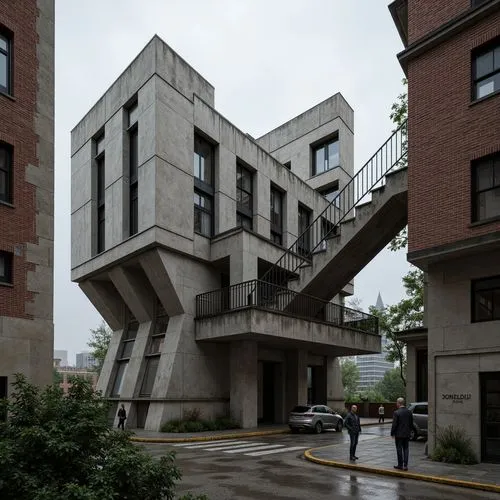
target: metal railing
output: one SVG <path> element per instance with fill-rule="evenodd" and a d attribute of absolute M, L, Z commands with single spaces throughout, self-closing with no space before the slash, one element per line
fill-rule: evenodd
<path fill-rule="evenodd" d="M 386 176 L 389 172 L 406 166 L 407 142 L 407 122 L 405 121 L 354 176 L 330 203 L 303 232 L 291 246 L 287 249 L 276 263 L 260 277 L 261 281 L 272 283 L 283 286 L 287 285 L 288 281 L 296 276 L 296 272 L 300 267 L 309 265 L 315 252 L 326 249 L 326 241 L 339 234 L 341 222 L 349 216 L 354 216 L 354 208 L 377 187 L 384 185 Z"/>
<path fill-rule="evenodd" d="M 335 304 L 304 294 L 298 293 L 283 287 L 259 280 L 251 280 L 201 294 L 196 297 L 196 318 L 201 319 L 217 316 L 232 311 L 253 308 L 257 308 L 304 319 L 322 322 L 333 325 L 378 335 L 378 318 L 370 314 Z"/>

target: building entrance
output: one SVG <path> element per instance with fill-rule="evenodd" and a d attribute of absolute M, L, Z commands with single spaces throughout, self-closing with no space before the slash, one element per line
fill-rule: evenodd
<path fill-rule="evenodd" d="M 481 449 L 482 461 L 500 463 L 500 372 L 481 373 L 481 439 L 482 437 Z"/>

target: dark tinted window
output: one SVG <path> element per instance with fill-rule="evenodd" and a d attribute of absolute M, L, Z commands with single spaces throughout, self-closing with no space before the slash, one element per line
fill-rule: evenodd
<path fill-rule="evenodd" d="M 0 92 L 10 93 L 11 89 L 11 41 L 9 37 L 5 34 L 0 33 Z"/>
<path fill-rule="evenodd" d="M 12 203 L 12 147 L 9 145 L 4 143 L 0 143 L 0 200 L 8 203 Z"/>
<path fill-rule="evenodd" d="M 292 412 L 301 413 L 305 413 L 311 410 L 311 407 L 307 406 L 297 406 L 293 408 Z"/>
<path fill-rule="evenodd" d="M 497 38 L 495 41 L 489 43 L 483 48 L 476 50 L 473 54 L 473 98 L 479 99 L 500 90 L 500 39 Z"/>
<path fill-rule="evenodd" d="M 313 166 L 313 170 L 312 174 L 315 175 L 332 169 L 339 166 L 339 144 L 338 139 L 334 139 L 314 149 Z"/>
<path fill-rule="evenodd" d="M 480 280 L 477 280 L 472 283 L 472 321 L 474 322 L 500 320 L 500 277 L 493 277 Z"/>
<path fill-rule="evenodd" d="M 413 413 L 417 415 L 427 415 L 428 411 L 428 409 L 427 405 L 415 405 L 413 409 Z"/>

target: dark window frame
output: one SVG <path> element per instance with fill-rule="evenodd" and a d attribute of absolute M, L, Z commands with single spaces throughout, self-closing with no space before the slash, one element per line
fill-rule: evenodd
<path fill-rule="evenodd" d="M 290 161 L 283 163 L 283 166 L 289 170 L 291 171 L 291 161 Z"/>
<path fill-rule="evenodd" d="M 0 202 L 11 204 L 13 203 L 13 146 L 5 142 L 1 141 L 0 143 L 0 147 L 5 153 L 7 162 L 5 166 L 0 165 L 0 170 L 5 174 L 6 180 L 6 193 L 5 197 L 0 195 Z"/>
<path fill-rule="evenodd" d="M 500 86 L 492 91 L 480 97 L 477 96 L 478 84 L 497 75 L 500 81 L 500 36 L 498 36 L 477 48 L 472 51 L 471 72 L 471 77 L 472 81 L 471 86 L 471 95 L 472 101 L 478 101 L 500 93 Z M 476 75 L 478 58 L 484 56 L 492 51 L 493 63 L 493 67 L 491 71 L 479 77 Z M 497 56 L 499 60 L 496 62 Z"/>
<path fill-rule="evenodd" d="M 334 169 L 340 166 L 340 144 L 339 137 L 338 133 L 316 145 L 312 146 L 312 176 L 316 176 Z M 338 160 L 336 165 L 330 165 L 329 156 L 328 152 L 331 145 L 336 144 Z M 324 167 L 319 172 L 317 162 L 317 154 L 320 150 L 324 150 Z"/>
<path fill-rule="evenodd" d="M 236 172 L 237 205 L 237 226 L 247 228 L 245 229 L 253 230 L 253 192 L 254 172 L 237 161 Z M 250 178 L 250 191 L 244 188 L 238 180 L 244 174 L 248 174 Z M 240 202 L 240 193 L 242 193 L 248 197 L 250 201 L 250 208 L 247 207 Z"/>
<path fill-rule="evenodd" d="M 208 234 L 197 228 L 194 222 L 194 232 L 210 239 L 214 233 L 214 186 L 213 188 L 215 172 L 215 145 L 206 139 L 205 136 L 195 132 L 194 136 L 193 157 L 194 194 L 207 199 L 210 203 L 211 209 L 209 210 L 203 207 L 198 204 L 194 203 L 194 216 L 198 210 L 201 213 L 209 214 L 210 218 L 210 222 Z M 195 161 L 196 163 L 198 157 L 202 157 L 201 151 L 200 153 L 198 146 L 202 147 L 207 146 L 210 153 L 209 170 L 209 182 L 207 182 L 196 175 Z M 206 160 L 206 156 L 202 158 Z"/>
<path fill-rule="evenodd" d="M 13 253 L 5 251 L 0 251 L 0 257 L 3 261 L 4 271 L 2 275 L 0 275 L 0 283 L 3 284 L 9 284 L 7 285 L 13 284 Z"/>
<path fill-rule="evenodd" d="M 486 2 L 490 0 L 471 0 L 471 7 L 473 8 L 477 7 Z"/>
<path fill-rule="evenodd" d="M 491 216 L 482 218 L 480 216 L 479 203 L 479 199 L 482 194 L 492 191 L 496 191 L 497 189 L 500 195 L 500 174 L 497 180 L 495 173 L 495 166 L 496 164 L 500 165 L 500 153 L 496 153 L 477 159 L 472 162 L 471 175 L 472 176 L 471 183 L 472 190 L 471 197 L 471 216 L 472 222 L 482 222 L 490 220 L 494 220 L 500 217 L 500 212 Z M 486 163 L 490 163 L 489 167 L 491 169 L 492 187 L 479 189 L 478 174 L 479 167 L 484 167 Z M 500 166 L 498 168 L 500 171 Z"/>
<path fill-rule="evenodd" d="M 0 48 L 0 54 L 4 55 L 6 59 L 6 75 L 7 79 L 6 86 L 0 84 L 0 92 L 9 95 L 13 95 L 12 89 L 13 87 L 13 66 L 12 62 L 13 58 L 13 36 L 11 32 L 7 30 L 0 27 L 0 36 L 6 43 L 7 47 L 6 49 Z"/>
<path fill-rule="evenodd" d="M 270 223 L 271 241 L 279 245 L 283 245 L 283 231 L 284 233 L 283 222 L 284 218 L 283 215 L 283 211 L 285 194 L 282 190 L 278 188 L 271 184 L 270 197 Z M 275 221 L 273 215 L 275 213 L 273 209 L 275 205 L 275 199 L 273 195 L 277 195 L 279 198 L 280 211 L 278 215 L 279 217 L 279 221 Z"/>
<path fill-rule="evenodd" d="M 471 323 L 478 323 L 492 321 L 500 321 L 500 276 L 494 276 L 490 277 L 477 279 L 471 281 Z M 492 305 L 491 317 L 483 318 L 479 318 L 479 310 L 480 304 L 478 301 L 480 298 L 480 292 L 486 293 L 490 292 Z M 499 292 L 497 297 L 498 303 L 495 300 L 495 291 Z"/>
<path fill-rule="evenodd" d="M 96 171 L 96 189 L 97 211 L 97 234 L 96 249 L 98 255 L 105 250 L 105 189 L 105 151 L 103 147 L 100 151 L 100 146 L 104 144 L 104 132 L 94 139 L 95 155 L 94 159 Z"/>
<path fill-rule="evenodd" d="M 331 203 L 333 200 L 329 200 L 328 196 L 333 193 L 337 193 L 335 200 L 334 207 L 335 205 L 338 209 L 340 205 L 340 200 L 338 196 L 339 192 L 340 194 L 340 189 L 338 181 L 336 181 L 336 182 L 328 186 L 329 187 L 319 189 L 318 191 L 327 201 Z"/>
<path fill-rule="evenodd" d="M 207 200 L 210 202 L 210 209 L 207 208 L 193 201 L 194 203 L 194 212 L 195 216 L 194 225 L 194 232 L 202 236 L 210 238 L 213 236 L 214 230 L 214 210 L 213 197 L 195 188 L 194 192 L 194 196 L 198 196 Z M 196 214 L 197 212 L 201 214 L 208 214 L 210 220 L 208 230 L 208 232 L 203 232 L 202 227 L 198 228 L 196 226 Z"/>
<path fill-rule="evenodd" d="M 311 237 L 310 230 L 303 235 L 304 231 L 310 226 L 312 218 L 313 211 L 306 206 L 299 202 L 298 209 L 298 231 L 299 237 L 297 241 L 297 250 L 299 254 L 304 255 L 309 255 L 311 248 Z M 302 221 L 302 218 L 305 216 L 306 222 Z"/>
<path fill-rule="evenodd" d="M 128 119 L 128 127 L 127 131 L 129 144 L 129 236 L 132 236 L 138 233 L 138 170 L 139 166 L 138 151 L 138 125 L 137 116 L 133 116 L 137 111 L 137 101 L 127 109 Z"/>

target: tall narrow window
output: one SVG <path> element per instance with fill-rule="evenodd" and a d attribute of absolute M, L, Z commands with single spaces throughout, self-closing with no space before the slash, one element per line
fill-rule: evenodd
<path fill-rule="evenodd" d="M 237 225 L 247 229 L 252 230 L 253 226 L 253 176 L 252 172 L 238 163 L 237 166 L 236 182 L 237 188 Z"/>
<path fill-rule="evenodd" d="M 120 396 L 125 378 L 128 365 L 133 349 L 139 326 L 136 321 L 131 321 L 127 326 L 125 333 L 124 331 L 122 342 L 118 353 L 117 364 L 118 364 L 114 381 L 111 393 L 111 396 Z"/>
<path fill-rule="evenodd" d="M 8 94 L 12 93 L 11 90 L 11 74 L 12 44 L 11 39 L 5 32 L 0 32 L 0 92 L 8 93 Z"/>
<path fill-rule="evenodd" d="M 95 140 L 96 155 L 95 159 L 96 163 L 97 177 L 97 253 L 102 253 L 105 249 L 105 163 L 104 140 L 104 133 Z"/>
<path fill-rule="evenodd" d="M 0 200 L 8 203 L 12 203 L 12 147 L 5 143 L 0 143 Z"/>
<path fill-rule="evenodd" d="M 138 105 L 136 103 L 128 109 L 128 126 L 129 148 L 129 163 L 130 209 L 129 219 L 130 229 L 130 237 L 138 232 L 138 130 L 137 115 Z"/>
<path fill-rule="evenodd" d="M 500 37 L 473 52 L 473 99 L 479 99 L 488 95 L 500 91 Z"/>
<path fill-rule="evenodd" d="M 500 277 L 496 275 L 496 277 L 481 279 L 472 282 L 472 322 L 500 320 Z"/>
<path fill-rule="evenodd" d="M 311 210 L 299 204 L 298 211 L 298 230 L 299 238 L 297 248 L 298 252 L 302 255 L 307 255 L 310 250 L 310 233 L 308 229 L 311 221 Z"/>
<path fill-rule="evenodd" d="M 8 377 L 4 376 L 0 376 L 0 400 L 6 399 L 8 396 Z M 7 417 L 7 412 L 5 407 L 0 407 L 0 422 L 2 422 L 6 421 Z"/>
<path fill-rule="evenodd" d="M 12 276 L 13 258 L 13 254 L 9 252 L 0 251 L 0 283 L 12 284 Z"/>
<path fill-rule="evenodd" d="M 312 174 L 316 175 L 332 169 L 339 166 L 339 144 L 338 137 L 314 148 L 313 153 L 314 153 L 313 160 L 313 170 Z"/>
<path fill-rule="evenodd" d="M 279 245 L 283 244 L 283 193 L 275 188 L 271 187 L 270 206 L 271 237 L 271 240 L 275 243 Z"/>
<path fill-rule="evenodd" d="M 195 134 L 194 145 L 194 231 L 204 236 L 211 237 L 213 233 L 213 199 L 214 191 L 213 187 L 214 167 L 214 146 L 200 136 Z"/>
<path fill-rule="evenodd" d="M 473 222 L 494 218 L 500 216 L 500 153 L 482 158 L 472 163 L 472 178 L 473 191 L 472 195 L 473 199 L 472 206 L 473 210 L 472 215 Z"/>

